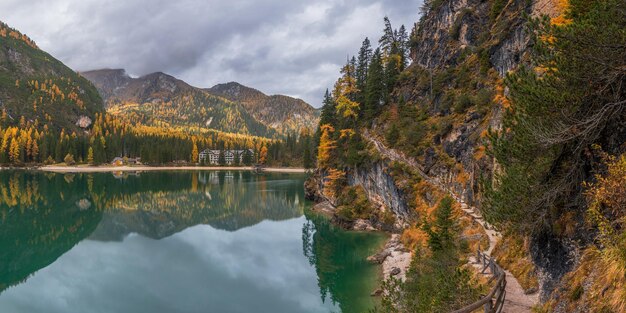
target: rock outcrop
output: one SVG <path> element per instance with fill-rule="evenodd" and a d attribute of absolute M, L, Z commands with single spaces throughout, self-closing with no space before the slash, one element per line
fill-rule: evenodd
<path fill-rule="evenodd" d="M 368 200 L 379 207 L 384 206 L 384 208 L 389 209 L 394 213 L 398 222 L 405 223 L 409 220 L 410 214 L 410 210 L 402 192 L 396 185 L 394 179 L 387 173 L 385 165 L 381 161 L 374 164 L 357 168 L 348 172 L 348 184 L 351 186 L 362 186 L 365 190 L 368 196 Z"/>

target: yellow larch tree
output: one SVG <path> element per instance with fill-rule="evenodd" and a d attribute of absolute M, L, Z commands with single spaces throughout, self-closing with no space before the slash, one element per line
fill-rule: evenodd
<path fill-rule="evenodd" d="M 341 70 L 342 76 L 339 78 L 334 87 L 333 95 L 335 99 L 337 113 L 344 118 L 351 118 L 356 119 L 358 115 L 359 104 L 351 99 L 358 91 L 356 84 L 356 79 L 354 76 L 355 71 L 353 63 L 348 62 Z"/>
<path fill-rule="evenodd" d="M 318 167 L 323 168 L 327 168 L 330 166 L 330 162 L 333 150 L 336 148 L 336 142 L 332 138 L 332 134 L 335 130 L 329 123 L 324 125 L 320 126 L 321 133 L 317 159 L 318 161 Z"/>

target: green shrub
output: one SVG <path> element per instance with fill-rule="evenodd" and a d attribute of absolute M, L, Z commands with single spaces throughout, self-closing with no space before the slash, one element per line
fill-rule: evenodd
<path fill-rule="evenodd" d="M 344 188 L 338 200 L 340 205 L 338 209 L 337 214 L 340 218 L 346 221 L 353 221 L 357 219 L 368 219 L 372 218 L 375 211 L 368 199 L 365 190 L 360 186 L 351 186 Z"/>
<path fill-rule="evenodd" d="M 400 133 L 398 128 L 394 122 L 389 130 L 386 135 L 385 138 L 387 142 L 390 146 L 395 146 L 400 136 Z"/>
<path fill-rule="evenodd" d="M 454 112 L 457 113 L 463 113 L 470 107 L 474 104 L 472 98 L 466 94 L 464 93 L 457 97 L 454 107 Z"/>

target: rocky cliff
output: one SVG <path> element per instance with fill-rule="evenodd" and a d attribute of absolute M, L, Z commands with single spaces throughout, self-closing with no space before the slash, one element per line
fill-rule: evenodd
<path fill-rule="evenodd" d="M 393 178 L 388 172 L 385 162 L 378 162 L 367 166 L 360 167 L 350 171 L 347 176 L 347 181 L 350 186 L 362 186 L 366 191 L 369 201 L 393 213 L 396 217 L 398 222 L 402 225 L 408 223 L 412 213 L 408 206 L 406 196 L 400 188 L 396 184 Z"/>
<path fill-rule="evenodd" d="M 502 129 L 503 112 L 510 106 L 507 98 L 509 91 L 503 81 L 507 75 L 529 64 L 529 55 L 532 42 L 527 31 L 527 17 L 557 18 L 563 11 L 563 1 L 543 0 L 529 1 L 523 0 L 495 1 L 467 0 L 430 1 L 412 35 L 411 64 L 403 73 L 393 89 L 391 109 L 377 117 L 365 132 L 370 132 L 377 142 L 384 142 L 386 138 L 393 138 L 393 146 L 404 154 L 393 159 L 417 169 L 427 180 L 420 183 L 443 192 L 450 192 L 466 203 L 480 208 L 482 199 L 482 182 L 492 180 L 499 167 L 486 149 L 490 133 Z M 537 279 L 538 283 L 530 289 L 538 288 L 544 301 L 552 296 L 566 274 L 577 267 L 582 246 L 580 234 L 568 236 L 557 236 L 549 231 L 529 234 L 525 237 L 524 256 L 530 263 L 527 273 Z M 348 185 L 363 186 L 371 202 L 382 203 L 392 211 L 399 222 L 414 213 L 414 194 L 405 193 L 403 178 L 384 174 L 392 171 L 392 163 L 375 163 L 347 169 Z M 397 134 L 395 127 L 402 127 L 407 133 Z M 325 188 L 319 181 L 311 187 Z M 383 159 L 390 151 L 382 151 Z"/>

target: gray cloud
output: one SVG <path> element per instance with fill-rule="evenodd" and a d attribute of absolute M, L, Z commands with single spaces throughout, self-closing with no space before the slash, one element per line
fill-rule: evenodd
<path fill-rule="evenodd" d="M 130 74 L 138 76 L 158 71 L 169 73 L 199 87 L 209 87 L 219 82 L 237 81 L 271 94 L 280 93 L 300 97 L 318 108 L 324 90 L 331 87 L 346 56 L 355 53 L 366 35 L 374 42 L 381 36 L 383 16 L 388 15 L 395 27 L 404 24 L 409 28 L 417 19 L 422 0 L 320 0 L 314 1 L 290 0 L 136 0 L 114 1 L 88 0 L 3 0 L 0 4 L 0 19 L 32 37 L 39 46 L 76 70 L 85 70 L 101 68 L 125 68 Z"/>

